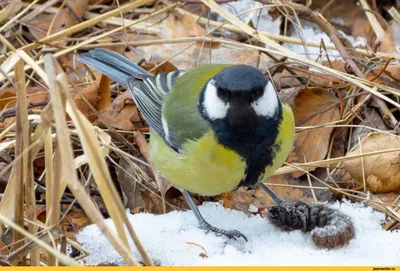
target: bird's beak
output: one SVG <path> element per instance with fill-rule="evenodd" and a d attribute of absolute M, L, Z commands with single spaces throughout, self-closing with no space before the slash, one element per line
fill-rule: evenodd
<path fill-rule="evenodd" d="M 227 114 L 227 118 L 228 122 L 232 128 L 242 129 L 246 129 L 246 127 L 253 121 L 251 121 L 254 116 L 254 111 L 250 104 L 246 101 L 241 100 L 237 99 L 239 100 L 232 100 L 230 103 L 230 107 Z"/>

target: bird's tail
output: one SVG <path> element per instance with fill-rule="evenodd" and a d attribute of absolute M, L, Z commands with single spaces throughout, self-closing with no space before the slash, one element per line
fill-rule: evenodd
<path fill-rule="evenodd" d="M 121 85 L 126 88 L 127 86 L 127 77 L 137 75 L 141 75 L 152 76 L 148 72 L 122 55 L 106 49 L 94 49 L 86 53 L 78 55 L 77 60 L 99 71 Z"/>

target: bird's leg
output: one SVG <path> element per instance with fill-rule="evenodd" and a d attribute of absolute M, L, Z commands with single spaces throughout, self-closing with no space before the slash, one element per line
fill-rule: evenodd
<path fill-rule="evenodd" d="M 182 193 L 184 197 L 191 209 L 194 213 L 200 225 L 200 228 L 208 232 L 210 231 L 216 233 L 218 237 L 219 236 L 224 235 L 230 238 L 237 239 L 241 237 L 245 240 L 247 241 L 247 237 L 237 230 L 227 230 L 219 229 L 210 225 L 203 217 L 195 204 L 188 191 L 184 190 L 181 190 Z"/>
<path fill-rule="evenodd" d="M 260 182 L 259 185 L 273 200 L 277 205 L 283 205 L 287 202 L 286 201 L 274 192 L 268 187 L 264 183 Z"/>

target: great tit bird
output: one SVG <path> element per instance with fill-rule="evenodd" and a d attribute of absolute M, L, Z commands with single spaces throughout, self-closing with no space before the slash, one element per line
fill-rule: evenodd
<path fill-rule="evenodd" d="M 295 130 L 294 118 L 290 106 L 283 104 L 277 95 L 271 80 L 255 67 L 244 65 L 214 64 L 197 67 L 187 71 L 179 70 L 154 76 L 128 59 L 112 51 L 104 49 L 94 49 L 77 57 L 79 61 L 98 70 L 131 92 L 134 100 L 145 120 L 151 128 L 150 141 L 150 154 L 152 161 L 164 177 L 180 190 L 197 218 L 202 229 L 233 238 L 246 237 L 237 230 L 224 230 L 213 227 L 203 218 L 188 192 L 211 196 L 231 191 L 242 186 L 252 186 L 269 176 L 284 163 L 293 145 Z M 279 197 L 265 185 L 260 183 L 265 191 L 279 201 Z"/>

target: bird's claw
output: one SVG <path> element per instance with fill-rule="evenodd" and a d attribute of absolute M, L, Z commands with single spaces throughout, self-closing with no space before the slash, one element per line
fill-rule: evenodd
<path fill-rule="evenodd" d="M 201 223 L 200 228 L 204 230 L 206 233 L 210 232 L 214 232 L 217 236 L 221 236 L 223 235 L 228 237 L 228 238 L 236 240 L 236 239 L 243 238 L 246 242 L 248 241 L 245 235 L 240 232 L 241 231 L 235 230 L 225 230 L 217 228 L 212 226 L 208 223 L 204 221 L 204 222 Z"/>

